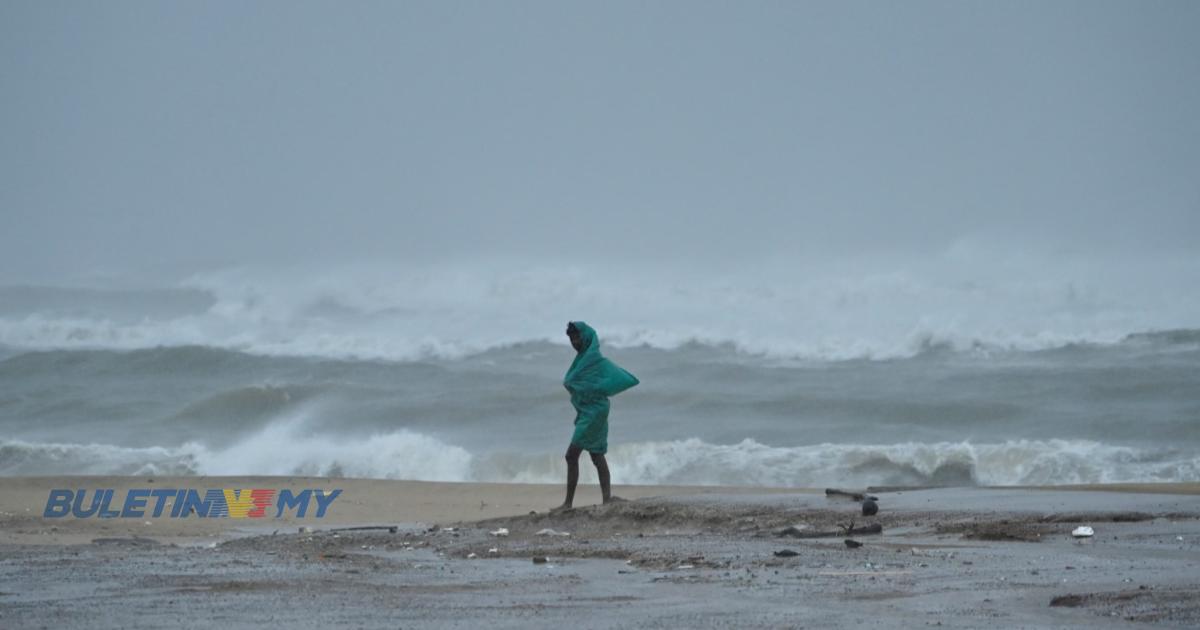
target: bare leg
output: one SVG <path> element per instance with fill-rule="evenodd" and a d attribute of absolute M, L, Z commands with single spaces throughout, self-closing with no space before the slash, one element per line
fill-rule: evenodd
<path fill-rule="evenodd" d="M 591 457 L 592 461 L 596 468 L 602 493 L 603 503 L 621 502 L 625 500 L 618 497 L 613 497 L 611 493 L 610 474 L 604 454 L 591 453 Z"/>
<path fill-rule="evenodd" d="M 566 497 L 564 503 L 560 506 L 551 511 L 567 510 L 572 508 L 579 475 L 579 457 L 583 449 L 572 443 L 567 450 L 565 457 L 567 464 L 567 478 Z"/>

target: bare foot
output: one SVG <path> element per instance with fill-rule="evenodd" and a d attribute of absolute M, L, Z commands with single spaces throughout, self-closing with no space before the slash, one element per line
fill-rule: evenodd
<path fill-rule="evenodd" d="M 606 500 L 604 500 L 603 504 L 617 503 L 621 503 L 628 502 L 627 500 L 617 496 L 611 496 Z"/>

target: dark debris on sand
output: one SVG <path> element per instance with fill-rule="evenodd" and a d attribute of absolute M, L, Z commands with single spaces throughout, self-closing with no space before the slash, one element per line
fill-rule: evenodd
<path fill-rule="evenodd" d="M 1200 590 L 1193 588 L 1143 588 L 1118 591 L 1060 595 L 1052 598 L 1049 605 L 1053 607 L 1085 608 L 1101 616 L 1122 618 L 1127 621 L 1182 624 L 1195 627 L 1200 625 Z"/>
<path fill-rule="evenodd" d="M 1041 542 L 1045 536 L 1061 533 L 1061 528 L 1050 524 L 1020 520 L 1013 521 L 1004 520 L 997 522 L 981 522 L 977 521 L 945 523 L 939 523 L 935 528 L 935 532 L 939 534 L 956 534 L 967 540 L 1010 542 Z"/>
<path fill-rule="evenodd" d="M 604 505 L 589 506 L 553 513 L 536 513 L 520 516 L 490 519 L 473 524 L 481 527 L 502 526 L 514 531 L 534 531 L 550 527 L 571 532 L 576 535 L 627 533 L 644 533 L 687 530 L 720 533 L 751 533 L 771 531 L 801 522 L 824 529 L 839 530 L 839 523 L 846 521 L 846 512 L 832 509 L 820 510 L 749 505 L 721 505 L 702 503 L 685 504 L 669 500 L 643 499 Z"/>
<path fill-rule="evenodd" d="M 887 535 L 847 538 L 860 505 L 844 499 L 812 502 L 694 497 L 686 499 L 661 498 L 456 524 L 296 530 L 199 547 L 145 546 L 129 538 L 110 543 L 102 539 L 82 550 L 65 547 L 9 551 L 8 575 L 21 574 L 0 603 L 0 627 L 18 619 L 33 627 L 127 627 L 129 618 L 149 619 L 144 627 L 163 627 L 179 621 L 172 608 L 185 605 L 201 620 L 269 611 L 276 624 L 291 627 L 394 627 L 398 618 L 419 626 L 557 627 L 600 612 L 617 627 L 794 627 L 799 601 L 808 627 L 846 627 L 868 623 L 884 628 L 921 627 L 934 620 L 961 627 L 1086 626 L 1097 616 L 1196 627 L 1200 589 L 1193 566 L 1200 548 L 1200 523 L 1194 520 L 1171 522 L 1165 511 L 1148 520 L 1136 512 L 1059 513 L 887 509 L 863 525 L 880 525 Z M 798 532 L 837 532 L 834 539 L 781 539 L 774 534 L 789 527 Z M 1070 531 L 1074 524 L 1105 523 L 1086 544 L 1071 539 Z M 72 603 L 47 612 L 44 595 L 67 583 L 72 589 L 61 599 Z M 80 597 L 90 606 L 74 607 Z"/>

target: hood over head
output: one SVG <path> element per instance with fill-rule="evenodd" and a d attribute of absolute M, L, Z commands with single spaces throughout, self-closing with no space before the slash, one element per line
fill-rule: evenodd
<path fill-rule="evenodd" d="M 563 383 L 566 388 L 574 394 L 597 394 L 605 396 L 612 396 L 638 384 L 638 379 L 628 372 L 603 356 L 600 351 L 600 344 L 598 336 L 594 329 L 582 321 L 575 321 L 570 323 L 578 330 L 581 342 L 581 347 L 566 374 Z"/>

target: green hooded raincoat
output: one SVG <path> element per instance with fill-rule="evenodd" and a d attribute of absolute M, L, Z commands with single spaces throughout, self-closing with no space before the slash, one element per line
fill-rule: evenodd
<path fill-rule="evenodd" d="M 564 378 L 563 384 L 570 394 L 572 404 L 577 412 L 574 423 L 575 427 L 571 442 L 593 454 L 603 454 L 607 451 L 608 417 L 610 406 L 608 398 L 640 384 L 637 378 L 602 355 L 599 340 L 594 329 L 583 322 L 577 320 L 574 324 L 580 332 L 582 347 L 573 361 Z"/>

